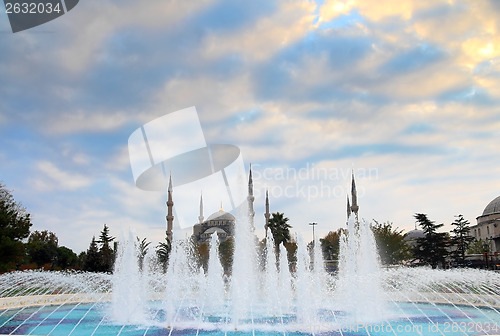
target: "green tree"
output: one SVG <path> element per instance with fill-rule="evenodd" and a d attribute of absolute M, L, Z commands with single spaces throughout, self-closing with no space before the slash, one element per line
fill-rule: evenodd
<path fill-rule="evenodd" d="M 290 241 L 285 243 L 284 244 L 285 248 L 287 252 L 287 257 L 290 269 L 290 271 L 293 271 L 293 268 L 297 261 L 297 254 L 296 254 L 298 246 L 296 242 L 294 241 Z"/>
<path fill-rule="evenodd" d="M 223 242 L 220 243 L 219 248 L 219 255 L 221 263 L 223 267 L 225 275 L 226 274 L 230 274 L 232 269 L 233 260 L 234 248 L 234 242 L 233 238 L 229 238 Z"/>
<path fill-rule="evenodd" d="M 80 268 L 80 261 L 78 256 L 70 249 L 64 246 L 61 246 L 57 248 L 57 261 L 56 266 L 61 269 L 76 269 Z"/>
<path fill-rule="evenodd" d="M 152 242 L 147 242 L 146 238 L 143 238 L 142 240 L 138 237 L 136 237 L 138 246 L 137 244 L 139 262 L 139 266 L 142 271 L 144 260 L 144 259 L 148 251 L 150 243 Z"/>
<path fill-rule="evenodd" d="M 86 251 L 83 251 L 78 254 L 78 263 L 82 268 L 83 270 L 85 266 L 86 257 L 86 253 L 87 255 Z"/>
<path fill-rule="evenodd" d="M 339 229 L 336 231 L 330 231 L 324 238 L 320 238 L 320 240 L 323 256 L 325 260 L 337 260 L 339 251 L 340 240 L 340 236 L 343 230 L 344 229 Z"/>
<path fill-rule="evenodd" d="M 85 256 L 84 265 L 83 269 L 86 271 L 93 272 L 98 272 L 102 270 L 101 261 L 102 261 L 98 246 L 94 236 L 90 244 L 89 248 L 86 252 Z"/>
<path fill-rule="evenodd" d="M 171 245 L 169 240 L 166 237 L 164 242 L 160 242 L 158 246 L 156 247 L 156 251 L 157 259 L 159 264 L 162 268 L 163 272 L 166 272 L 171 249 Z"/>
<path fill-rule="evenodd" d="M 452 224 L 454 227 L 450 232 L 453 233 L 453 237 L 451 239 L 451 244 L 456 247 L 452 254 L 453 257 L 457 265 L 465 266 L 465 256 L 470 244 L 476 239 L 469 235 L 470 229 L 470 222 L 464 219 L 463 215 L 459 214 L 456 218 Z"/>
<path fill-rule="evenodd" d="M 490 246 L 491 245 L 484 242 L 486 241 L 481 240 L 477 240 L 474 238 L 472 242 L 469 244 L 467 252 L 469 254 L 480 254 L 487 253 L 491 252 Z"/>
<path fill-rule="evenodd" d="M 28 239 L 26 246 L 28 254 L 30 261 L 36 263 L 38 267 L 42 267 L 48 269 L 53 269 L 57 261 L 58 251 L 58 239 L 56 235 L 52 232 L 45 230 L 43 231 L 35 231 L 31 233 Z"/>
<path fill-rule="evenodd" d="M 399 264 L 406 260 L 410 259 L 410 248 L 404 239 L 406 234 L 403 234 L 403 230 L 399 230 L 398 228 L 393 228 L 393 223 L 390 222 L 380 223 L 374 220 L 375 224 L 371 226 L 376 241 L 381 263 L 385 265 L 390 265 Z"/>
<path fill-rule="evenodd" d="M 0 272 L 15 269 L 22 263 L 25 257 L 25 248 L 23 242 L 29 235 L 31 226 L 32 226 L 30 215 L 22 205 L 14 200 L 12 193 L 6 189 L 5 185 L 0 182 Z"/>
<path fill-rule="evenodd" d="M 440 263 L 444 269 L 445 258 L 448 254 L 447 247 L 449 242 L 447 233 L 441 233 L 436 231 L 445 224 L 436 224 L 433 221 L 429 220 L 426 214 L 416 213 L 414 216 L 420 226 L 423 230 L 425 236 L 417 239 L 416 244 L 413 250 L 414 260 L 418 260 L 420 264 L 429 265 L 433 268 L 437 268 Z"/>
<path fill-rule="evenodd" d="M 104 272 L 112 272 L 115 256 L 115 252 L 110 245 L 113 241 L 116 238 L 109 235 L 109 229 L 105 223 L 103 229 L 100 234 L 99 239 L 97 242 L 101 245 L 99 250 L 99 254 L 101 259 L 99 271 Z"/>
<path fill-rule="evenodd" d="M 197 268 L 203 267 L 203 268 L 206 273 L 208 269 L 209 253 L 210 248 L 208 243 L 204 242 L 193 242 L 193 251 L 197 261 Z"/>
<path fill-rule="evenodd" d="M 268 227 L 273 235 L 275 246 L 279 246 L 279 244 L 289 242 L 290 240 L 290 231 L 291 225 L 288 224 L 288 218 L 283 216 L 285 214 L 278 212 L 272 213 L 268 223 Z"/>

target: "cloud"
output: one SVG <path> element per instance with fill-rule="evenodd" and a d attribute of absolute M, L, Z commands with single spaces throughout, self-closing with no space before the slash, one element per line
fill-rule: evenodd
<path fill-rule="evenodd" d="M 403 20 L 408 20 L 415 16 L 416 13 L 449 4 L 449 0 L 429 0 L 409 1 L 385 0 L 375 2 L 368 0 L 355 0 L 354 5 L 359 11 L 362 16 L 375 22 L 390 19 L 394 17 L 397 17 Z M 324 6 L 331 6 L 331 2 L 327 2 Z M 353 7 L 352 3 L 349 7 Z"/>
<path fill-rule="evenodd" d="M 48 116 L 44 116 L 43 122 L 45 126 L 44 133 L 55 135 L 62 135 L 79 133 L 84 132 L 102 132 L 114 130 L 131 121 L 130 115 L 121 111 L 101 111 L 101 112 L 85 110 L 76 110 L 71 112 L 52 114 Z"/>
<path fill-rule="evenodd" d="M 333 20 L 339 16 L 342 15 L 348 14 L 355 5 L 355 1 L 351 0 L 342 1 L 336 0 L 326 0 L 319 10 L 319 22 L 329 21 Z"/>
<path fill-rule="evenodd" d="M 202 125 L 208 132 L 207 137 L 207 141 L 212 142 L 211 137 L 210 126 L 219 122 L 221 119 L 229 117 L 240 111 L 247 111 L 256 107 L 256 103 L 253 97 L 251 84 L 246 73 L 239 76 L 223 79 L 215 79 L 209 76 L 204 75 L 188 78 L 176 78 L 166 81 L 162 87 L 155 91 L 149 107 L 148 117 L 151 119 L 143 121 L 148 121 L 156 117 L 188 107 L 192 106 L 196 106 Z"/>
<path fill-rule="evenodd" d="M 32 181 L 33 185 L 37 190 L 45 192 L 55 190 L 66 190 L 71 191 L 90 186 L 92 183 L 92 179 L 86 176 L 76 173 L 64 171 L 57 167 L 56 165 L 49 161 L 39 161 L 36 165 L 38 171 L 42 175 Z"/>
<path fill-rule="evenodd" d="M 215 34 L 210 34 L 205 40 L 203 49 L 205 58 L 216 58 L 226 54 L 237 53 L 253 60 L 260 61 L 267 59 L 284 47 L 306 36 L 314 27 L 316 5 L 312 2 L 308 1 L 282 1 L 278 9 L 272 15 L 263 17 L 256 20 L 255 24 L 242 31 L 231 32 Z"/>
<path fill-rule="evenodd" d="M 110 1 L 93 0 L 79 5 L 78 11 L 65 16 L 67 20 L 61 21 L 62 29 L 66 28 L 68 32 L 77 32 L 77 34 L 68 34 L 66 44 L 58 53 L 58 58 L 62 66 L 68 71 L 75 74 L 79 74 L 91 64 L 99 61 L 105 48 L 105 43 L 111 36 L 124 27 L 131 26 L 147 27 L 151 29 L 162 29 L 173 26 L 214 2 L 210 0 L 191 2 L 179 0 L 165 2 L 156 0 L 145 3 L 130 1 L 117 5 Z"/>

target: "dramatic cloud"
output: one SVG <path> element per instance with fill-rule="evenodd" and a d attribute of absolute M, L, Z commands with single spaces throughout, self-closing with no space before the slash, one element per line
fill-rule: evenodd
<path fill-rule="evenodd" d="M 30 31 L 4 35 L 0 41 L 0 139 L 1 179 L 32 212 L 36 228 L 55 231 L 63 244 L 82 251 L 106 222 L 115 235 L 133 225 L 138 235 L 153 240 L 153 246 L 165 236 L 165 195 L 141 191 L 135 187 L 129 163 L 127 143 L 130 134 L 144 124 L 166 114 L 196 105 L 206 142 L 238 145 L 246 164 L 253 161 L 256 174 L 256 205 L 258 233 L 262 233 L 263 194 L 266 187 L 272 191 L 271 210 L 286 213 L 295 229 L 309 236 L 308 221 L 317 221 L 320 235 L 343 225 L 351 168 L 358 173 L 362 218 L 393 221 L 399 228 L 412 229 L 414 211 L 425 212 L 434 220 L 448 224 L 460 212 L 473 223 L 488 202 L 498 195 L 500 116 L 500 42 L 499 37 L 500 7 L 494 0 L 389 0 L 261 1 L 239 2 L 222 0 L 186 1 L 136 1 L 86 0 L 65 16 Z M 279 177 L 284 172 L 302 171 L 306 176 Z M 8 31 L 7 15 L 0 16 L 0 27 Z M 206 215 L 218 209 L 205 209 Z M 264 171 L 274 178 L 263 178 Z"/>

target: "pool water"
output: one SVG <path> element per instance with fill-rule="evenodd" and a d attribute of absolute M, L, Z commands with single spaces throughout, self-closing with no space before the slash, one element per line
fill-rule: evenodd
<path fill-rule="evenodd" d="M 90 304 L 70 304 L 16 309 L 0 311 L 0 334 L 25 335 L 122 335 L 126 336 L 147 335 L 232 335 L 237 336 L 250 335 L 254 336 L 289 335 L 343 335 L 347 336 L 362 335 L 489 335 L 500 334 L 500 313 L 494 309 L 436 304 L 408 303 L 395 302 L 389 303 L 390 316 L 385 320 L 366 324 L 358 324 L 349 320 L 343 311 L 325 310 L 319 311 L 314 321 L 304 323 L 297 320 L 295 314 L 269 317 L 257 314 L 240 323 L 236 331 L 228 315 L 223 311 L 217 315 L 204 316 L 196 306 L 186 307 L 178 310 L 171 329 L 166 322 L 166 314 L 159 302 L 152 302 L 149 307 L 150 313 L 154 318 L 135 325 L 123 325 L 114 323 L 109 317 L 110 307 L 108 303 Z"/>

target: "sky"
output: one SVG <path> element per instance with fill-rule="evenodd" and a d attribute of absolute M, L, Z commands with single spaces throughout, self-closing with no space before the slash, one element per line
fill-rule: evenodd
<path fill-rule="evenodd" d="M 12 34 L 6 12 L 0 13 L 0 179 L 32 216 L 33 230 L 49 230 L 57 234 L 60 244 L 79 252 L 86 250 L 91 240 L 107 223 L 113 236 L 121 237 L 130 227 L 155 245 L 165 237 L 166 193 L 140 190 L 135 185 L 128 153 L 128 137 L 142 125 L 170 113 L 195 105 L 207 143 L 238 146 L 247 169 L 251 162 L 254 175 L 256 233 L 263 238 L 264 189 L 269 189 L 271 212 L 284 212 L 293 228 L 307 240 L 311 239 L 310 222 L 317 222 L 316 233 L 322 236 L 345 225 L 351 170 L 356 174 L 360 218 L 392 223 L 405 232 L 414 228 L 414 213 L 424 213 L 448 230 L 456 215 L 461 214 L 473 224 L 489 202 L 500 195 L 500 2 L 493 0 L 364 0 L 284 1 L 82 0 L 73 10 L 55 20 L 29 30 Z M 206 216 L 219 209 L 203 209 Z M 198 204 L 193 204 L 193 212 L 198 213 Z M 177 236 L 191 234 L 186 229 Z"/>

